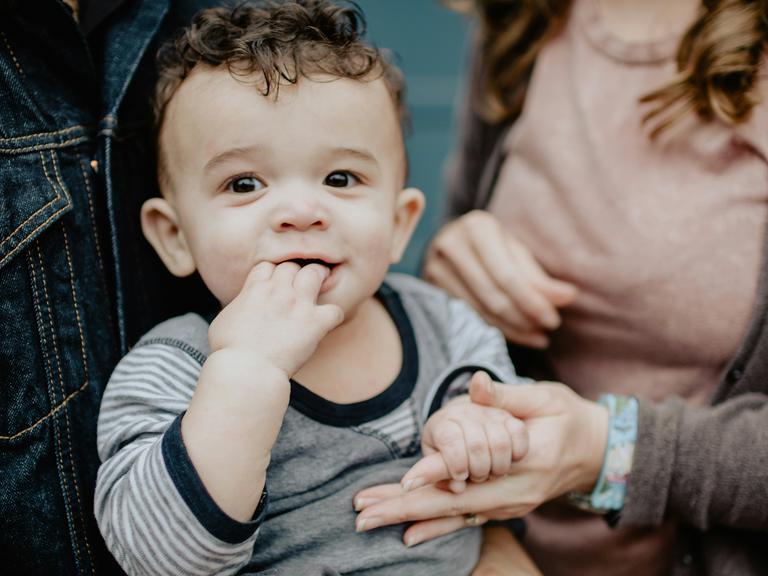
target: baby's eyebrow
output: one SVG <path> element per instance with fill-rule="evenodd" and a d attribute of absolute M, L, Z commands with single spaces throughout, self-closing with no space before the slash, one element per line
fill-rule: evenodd
<path fill-rule="evenodd" d="M 232 148 L 217 154 L 207 161 L 203 169 L 206 173 L 225 163 L 231 160 L 245 157 L 249 157 L 263 153 L 263 146 L 254 145 L 252 146 Z"/>
<path fill-rule="evenodd" d="M 352 157 L 367 162 L 378 164 L 376 157 L 371 152 L 364 148 L 342 147 L 336 147 L 329 150 L 329 155 L 333 157 Z"/>

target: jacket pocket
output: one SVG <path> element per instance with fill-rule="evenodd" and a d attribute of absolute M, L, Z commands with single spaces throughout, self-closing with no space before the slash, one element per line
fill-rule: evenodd
<path fill-rule="evenodd" d="M 71 196 L 62 181 L 58 164 L 54 151 L 45 149 L 19 154 L 0 154 L 0 270 L 28 244 L 72 208 Z"/>
<path fill-rule="evenodd" d="M 73 206 L 70 190 L 63 184 L 57 151 L 49 149 L 13 154 L 0 154 L 0 288 L 0 422 L 0 441 L 21 440 L 49 415 L 56 414 L 59 407 L 81 383 L 81 377 L 73 378 L 70 374 L 81 374 L 82 362 L 79 357 L 69 353 L 65 339 L 71 326 L 77 326 L 77 312 L 71 303 L 67 254 L 62 232 L 62 218 Z"/>

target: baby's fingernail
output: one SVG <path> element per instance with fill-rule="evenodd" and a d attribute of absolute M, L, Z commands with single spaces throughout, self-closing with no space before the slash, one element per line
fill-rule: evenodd
<path fill-rule="evenodd" d="M 372 529 L 376 528 L 382 525 L 381 519 L 377 517 L 373 517 L 369 518 L 358 518 L 356 525 L 356 531 L 361 532 Z"/>
<path fill-rule="evenodd" d="M 405 481 L 402 485 L 403 492 L 407 492 L 423 487 L 426 483 L 423 478 L 416 478 Z"/>
<path fill-rule="evenodd" d="M 469 472 L 470 471 L 466 470 L 465 471 L 454 473 L 452 471 L 452 481 L 456 481 L 461 482 L 467 481 L 469 478 Z"/>
<path fill-rule="evenodd" d="M 486 390 L 489 395 L 493 395 L 494 391 L 494 385 L 492 380 L 489 376 L 485 378 L 485 383 L 484 383 Z"/>
<path fill-rule="evenodd" d="M 356 498 L 354 501 L 354 507 L 355 511 L 359 511 L 380 501 L 379 499 L 371 498 Z"/>

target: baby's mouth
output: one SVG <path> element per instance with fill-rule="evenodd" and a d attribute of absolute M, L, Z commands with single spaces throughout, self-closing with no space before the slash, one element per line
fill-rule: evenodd
<path fill-rule="evenodd" d="M 328 268 L 332 271 L 338 264 L 333 262 L 328 262 L 321 259 L 311 258 L 306 259 L 304 258 L 293 258 L 285 261 L 297 263 L 300 267 L 304 267 L 311 264 L 316 264 L 324 266 Z"/>

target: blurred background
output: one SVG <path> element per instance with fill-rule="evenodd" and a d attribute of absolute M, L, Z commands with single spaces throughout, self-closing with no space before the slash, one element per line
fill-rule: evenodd
<path fill-rule="evenodd" d="M 427 197 L 426 211 L 403 259 L 393 270 L 417 274 L 422 255 L 430 238 L 439 224 L 443 205 L 442 194 L 444 164 L 454 144 L 455 132 L 455 105 L 461 96 L 469 23 L 468 18 L 443 8 L 438 0 L 355 0 L 364 12 L 368 27 L 367 38 L 378 46 L 392 50 L 395 54 L 395 62 L 405 74 L 407 86 L 407 101 L 411 114 L 412 128 L 406 139 L 410 165 L 409 185 L 420 188 Z"/>

